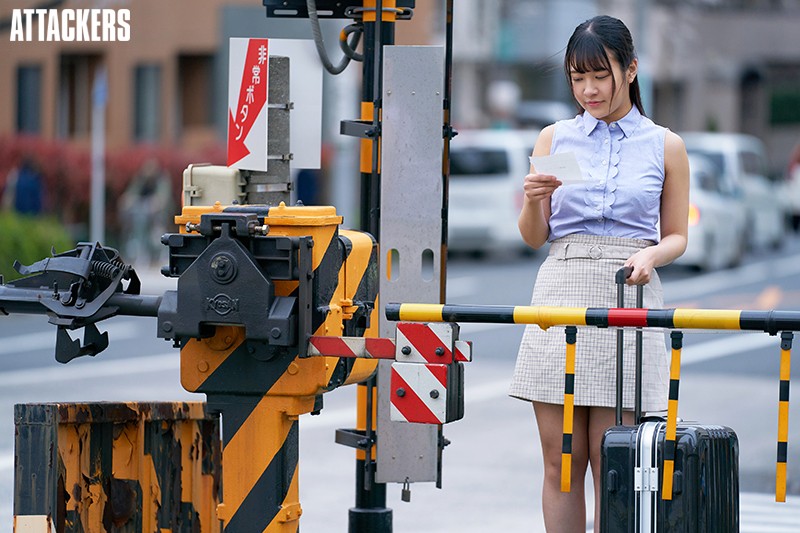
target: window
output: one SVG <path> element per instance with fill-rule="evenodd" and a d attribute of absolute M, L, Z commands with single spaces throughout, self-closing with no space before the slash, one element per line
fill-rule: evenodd
<path fill-rule="evenodd" d="M 68 138 L 88 135 L 90 131 L 92 102 L 91 98 L 93 81 L 101 63 L 101 55 L 93 55 L 63 54 L 60 59 L 60 84 L 58 114 L 58 136 Z"/>
<path fill-rule="evenodd" d="M 182 55 L 178 57 L 179 99 L 178 107 L 180 114 L 180 124 L 182 128 L 212 126 L 212 102 L 213 60 L 211 55 Z"/>
<path fill-rule="evenodd" d="M 767 66 L 765 77 L 769 82 L 767 89 L 767 96 L 769 115 L 769 121 L 772 126 L 795 126 L 800 124 L 800 62 L 794 61 L 782 61 L 778 62 L 770 62 Z"/>
<path fill-rule="evenodd" d="M 152 64 L 143 64 L 135 67 L 134 82 L 134 140 L 139 141 L 156 141 L 160 140 L 161 126 L 161 66 Z"/>
<path fill-rule="evenodd" d="M 485 177 L 489 175 L 501 177 L 506 176 L 509 172 L 509 167 L 508 158 L 506 150 L 501 149 L 481 148 L 453 148 L 450 154 L 450 173 L 451 177 L 462 176 L 476 176 Z"/>
<path fill-rule="evenodd" d="M 42 70 L 40 65 L 21 65 L 17 69 L 16 127 L 18 132 L 23 133 L 37 134 L 41 132 L 41 86 Z"/>
<path fill-rule="evenodd" d="M 743 170 L 746 174 L 767 175 L 765 170 L 766 166 L 762 156 L 756 152 L 746 151 L 742 151 L 739 155 L 741 165 Z"/>

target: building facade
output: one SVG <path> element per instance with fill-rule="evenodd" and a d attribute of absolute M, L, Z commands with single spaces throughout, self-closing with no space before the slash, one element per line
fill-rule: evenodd
<path fill-rule="evenodd" d="M 261 0 L 66 0 L 60 1 L 0 0 L 0 94 L 5 95 L 0 110 L 0 135 L 28 134 L 82 144 L 89 144 L 94 85 L 100 71 L 105 70 L 107 81 L 106 144 L 110 149 L 138 143 L 177 145 L 189 149 L 225 140 L 227 89 L 227 41 L 229 37 L 310 37 L 309 21 L 305 20 L 268 20 Z M 64 13 L 90 10 L 129 11 L 129 41 L 49 41 L 46 26 L 52 23 L 48 18 L 33 16 L 30 21 L 22 20 L 25 32 L 31 25 L 30 40 L 18 40 L 21 11 L 46 7 L 57 19 L 57 28 L 76 25 L 71 20 L 64 20 Z M 430 21 L 426 14 L 433 6 L 429 1 L 427 6 L 420 6 L 420 23 L 398 23 L 398 41 L 427 41 L 428 37 L 419 35 Z M 340 55 L 334 33 L 328 42 L 332 55 Z M 343 23 L 322 21 L 325 26 L 340 28 Z M 40 26 L 45 39 L 40 41 Z"/>
<path fill-rule="evenodd" d="M 767 143 L 774 166 L 780 168 L 800 133 L 800 0 L 456 0 L 454 23 L 453 117 L 460 128 L 487 127 L 496 121 L 499 86 L 516 85 L 519 100 L 557 100 L 572 104 L 561 66 L 565 44 L 575 26 L 590 16 L 604 12 L 622 18 L 632 30 L 640 55 L 640 73 L 648 113 L 656 120 L 676 131 L 699 130 L 741 131 L 758 135 Z M 93 85 L 99 71 L 107 73 L 106 144 L 109 149 L 142 143 L 172 145 L 190 149 L 224 141 L 226 124 L 227 44 L 228 37 L 310 37 L 308 20 L 267 19 L 261 0 L 40 0 L 0 0 L 0 95 L 0 135 L 31 134 L 81 145 L 89 143 Z M 129 10 L 130 40 L 117 42 L 11 41 L 14 11 L 44 7 L 60 11 L 94 9 Z M 445 0 L 416 0 L 414 19 L 397 23 L 398 44 L 442 44 Z M 359 97 L 357 72 L 350 72 L 350 84 L 325 78 L 325 87 L 337 92 L 333 105 L 342 107 L 341 99 L 350 99 L 355 114 Z M 337 58 L 336 34 L 345 21 L 330 21 L 324 27 L 328 48 Z M 334 116 L 327 131 L 334 135 L 339 122 Z M 38 37 L 37 23 L 31 32 Z"/>

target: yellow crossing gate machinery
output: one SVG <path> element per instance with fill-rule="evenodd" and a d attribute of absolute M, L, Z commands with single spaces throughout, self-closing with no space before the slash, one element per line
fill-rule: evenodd
<path fill-rule="evenodd" d="M 394 22 L 411 18 L 415 0 L 261 0 L 270 17 L 346 18 L 354 20 L 339 37 L 347 58 L 363 62 L 361 119 L 341 122 L 341 134 L 360 137 L 361 231 L 341 229 L 342 219 L 334 207 L 292 205 L 290 176 L 288 59 L 269 56 L 269 173 L 192 164 L 184 174 L 184 207 L 175 220 L 180 230 L 161 237 L 170 254 L 162 273 L 177 280 L 177 288 L 160 295 L 142 295 L 138 273 L 112 249 L 90 241 L 30 265 L 14 264 L 22 278 L 0 284 L 0 315 L 14 313 L 45 314 L 57 329 L 55 356 L 60 363 L 102 352 L 110 342 L 96 323 L 118 315 L 157 317 L 157 335 L 180 348 L 180 378 L 185 390 L 206 394 L 207 403 L 33 404 L 16 406 L 15 525 L 21 531 L 156 531 L 297 532 L 302 511 L 298 495 L 298 417 L 322 410 L 324 393 L 343 385 L 358 384 L 357 428 L 337 431 L 336 442 L 356 448 L 356 505 L 348 511 L 350 532 L 391 533 L 391 509 L 386 508 L 386 483 L 403 483 L 403 499 L 408 500 L 412 482 L 441 482 L 442 424 L 463 417 L 463 361 L 470 361 L 470 346 L 458 340 L 458 327 L 408 328 L 402 344 L 394 341 L 396 326 L 383 320 L 378 294 L 385 301 L 443 302 L 445 293 L 448 150 L 454 132 L 450 124 L 453 0 L 446 0 L 446 47 L 394 46 Z M 359 339 L 375 339 L 355 350 L 323 348 L 335 337 L 354 347 Z M 351 48 L 363 34 L 364 54 L 356 54 Z M 82 339 L 73 339 L 70 331 L 82 331 Z"/>
<path fill-rule="evenodd" d="M 140 295 L 136 271 L 122 263 L 114 250 L 87 243 L 29 266 L 17 265 L 24 277 L 0 286 L 0 310 L 6 312 L 48 313 L 58 328 L 57 359 L 63 363 L 79 356 L 97 354 L 108 345 L 107 334 L 99 334 L 94 322 L 119 314 L 158 316 L 158 335 L 181 348 L 181 383 L 187 391 L 206 393 L 207 405 L 160 404 L 17 406 L 18 455 L 15 515 L 51 517 L 59 531 L 100 531 L 113 522 L 140 531 L 188 528 L 212 532 L 220 519 L 226 531 L 297 531 L 301 509 L 298 496 L 298 416 L 322 410 L 322 394 L 340 386 L 363 382 L 375 374 L 376 359 L 312 356 L 308 351 L 310 337 L 375 337 L 377 332 L 378 245 L 368 233 L 339 229 L 342 220 L 333 207 L 217 205 L 186 207 L 176 219 L 181 232 L 163 235 L 162 242 L 169 247 L 169 262 L 163 273 L 178 278 L 177 289 L 158 296 Z M 212 489 L 193 494 L 188 465 L 177 458 L 171 477 L 155 466 L 173 453 L 204 464 Z M 153 433 L 161 427 L 171 445 L 154 449 Z M 84 342 L 70 339 L 68 329 L 85 328 Z M 119 466 L 133 462 L 145 465 L 128 475 Z M 218 418 L 224 421 L 221 445 L 211 437 L 220 432 Z M 176 494 L 168 491 L 170 486 L 180 487 Z"/>
<path fill-rule="evenodd" d="M 170 275 L 179 275 L 177 294 L 191 296 L 178 298 L 170 310 L 159 314 L 159 335 L 181 343 L 181 383 L 187 391 L 206 393 L 210 410 L 221 413 L 223 421 L 223 503 L 217 508 L 218 516 L 232 531 L 245 530 L 235 526 L 239 520 L 261 531 L 276 523 L 285 525 L 269 531 L 296 531 L 301 510 L 298 494 L 298 416 L 322 409 L 322 394 L 341 385 L 359 383 L 370 377 L 377 367 L 374 360 L 308 356 L 305 352 L 310 336 L 377 336 L 377 244 L 368 233 L 338 230 L 342 220 L 332 207 L 273 207 L 231 206 L 226 209 L 218 204 L 211 207 L 187 207 L 176 220 L 183 232 L 164 237 L 170 249 Z"/>

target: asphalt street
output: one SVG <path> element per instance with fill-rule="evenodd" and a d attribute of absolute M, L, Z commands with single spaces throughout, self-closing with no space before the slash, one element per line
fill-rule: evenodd
<path fill-rule="evenodd" d="M 462 326 L 461 338 L 474 341 L 474 361 L 467 366 L 466 417 L 445 427 L 445 436 L 453 442 L 444 451 L 443 489 L 437 489 L 431 484 L 413 484 L 411 503 L 400 501 L 400 485 L 389 485 L 387 505 L 393 509 L 394 531 L 432 533 L 504 531 L 509 532 L 543 532 L 540 499 L 542 471 L 536 427 L 529 404 L 508 398 L 506 392 L 522 330 L 521 326 L 474 324 Z M 740 440 L 741 497 L 741 531 L 765 533 L 796 531 L 800 518 L 800 462 L 792 436 L 799 436 L 800 405 L 793 403 L 790 413 L 789 464 L 789 502 L 781 505 L 773 502 L 778 386 L 778 340 L 765 334 L 688 332 L 684 351 L 679 414 L 683 419 L 728 425 L 736 430 Z M 155 338 L 155 320 L 122 317 L 107 321 L 112 346 L 103 354 L 61 365 L 53 361 L 54 331 L 41 316 L 0 317 L 0 533 L 11 532 L 13 472 L 13 404 L 52 401 L 151 400 L 204 399 L 183 391 L 178 382 L 179 354 L 169 344 Z M 346 387 L 327 394 L 321 416 L 301 418 L 300 492 L 303 509 L 302 532 L 347 531 L 347 509 L 354 504 L 354 450 L 334 444 L 334 430 L 355 424 L 354 388 Z M 705 274 L 679 269 L 661 271 L 669 307 L 756 309 L 800 309 L 800 243 L 793 239 L 780 251 L 754 255 L 740 268 Z M 526 305 L 540 255 L 532 258 L 491 258 L 481 261 L 458 259 L 449 262 L 448 302 Z M 175 283 L 147 272 L 143 276 L 144 293 L 159 294 Z"/>

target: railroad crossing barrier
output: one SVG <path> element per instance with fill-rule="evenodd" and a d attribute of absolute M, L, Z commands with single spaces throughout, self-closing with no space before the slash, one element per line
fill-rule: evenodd
<path fill-rule="evenodd" d="M 759 311 L 736 310 L 616 308 L 585 308 L 569 307 L 390 303 L 384 308 L 387 319 L 397 321 L 475 323 L 534 324 L 544 329 L 554 326 L 565 326 L 566 342 L 565 403 L 563 428 L 562 491 L 570 491 L 569 472 L 571 465 L 572 400 L 574 388 L 574 368 L 575 344 L 580 340 L 575 327 L 582 326 L 628 328 L 662 328 L 670 330 L 672 354 L 670 368 L 670 385 L 666 429 L 662 499 L 672 499 L 672 490 L 680 372 L 680 360 L 684 329 L 761 331 L 774 336 L 780 333 L 780 348 L 781 352 L 775 496 L 777 502 L 786 502 L 786 472 L 788 449 L 788 410 L 790 369 L 793 332 L 800 331 L 800 312 L 779 310 Z"/>

